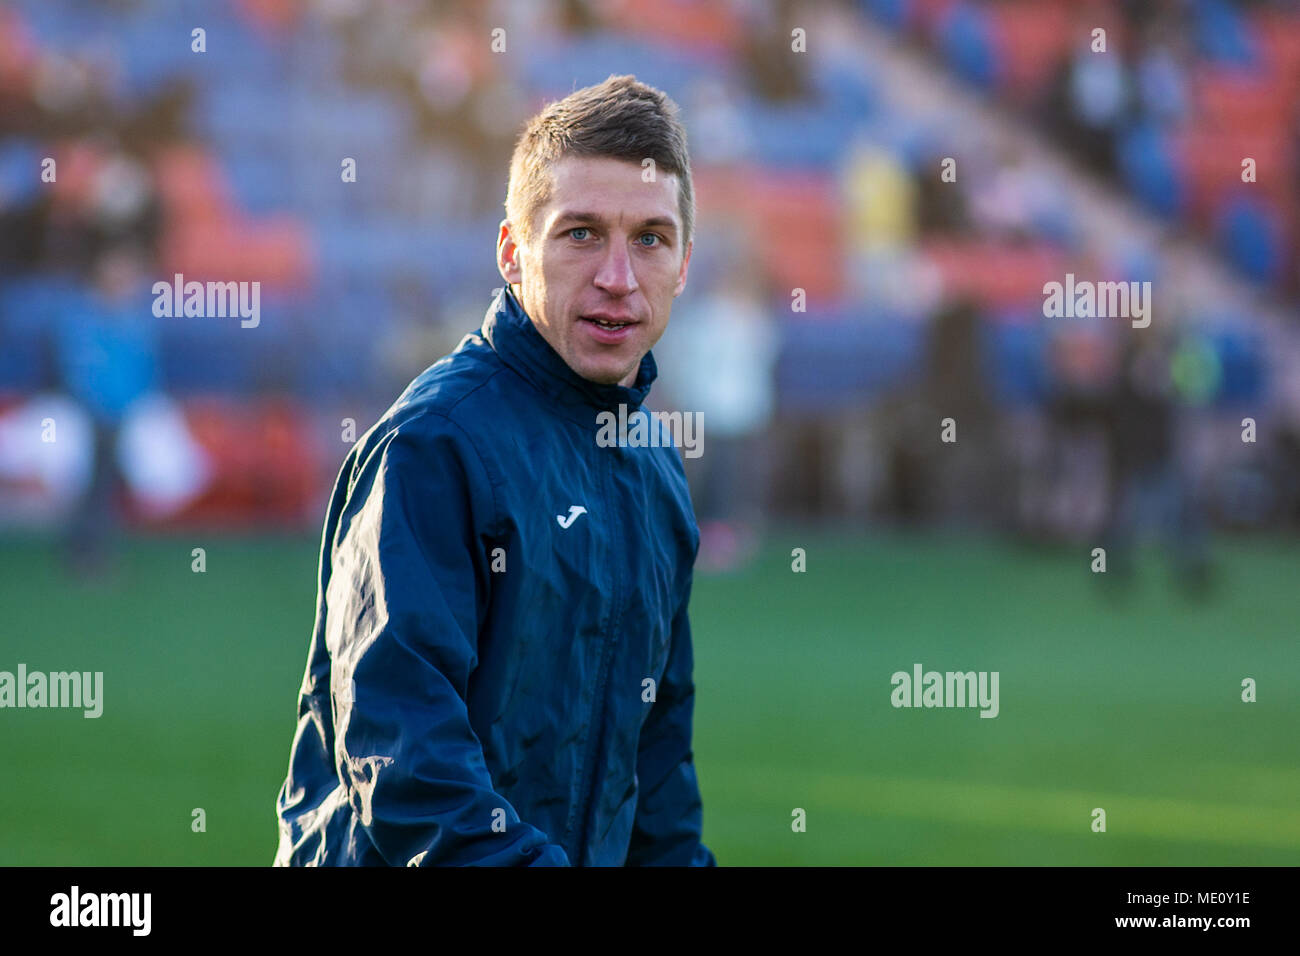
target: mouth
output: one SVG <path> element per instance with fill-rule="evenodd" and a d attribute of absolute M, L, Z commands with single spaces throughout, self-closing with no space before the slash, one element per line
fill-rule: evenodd
<path fill-rule="evenodd" d="M 581 321 L 589 323 L 601 329 L 608 331 L 616 331 L 637 323 L 633 320 L 629 319 L 621 319 L 601 314 L 586 316 L 580 316 Z"/>
<path fill-rule="evenodd" d="M 590 337 L 598 344 L 611 346 L 620 344 L 628 339 L 638 322 L 634 320 L 605 314 L 594 314 L 579 317 L 580 324 L 586 329 Z"/>

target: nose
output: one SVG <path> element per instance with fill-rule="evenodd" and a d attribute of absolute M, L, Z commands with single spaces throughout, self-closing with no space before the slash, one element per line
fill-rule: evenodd
<path fill-rule="evenodd" d="M 621 297 L 631 294 L 639 288 L 634 271 L 631 257 L 625 243 L 615 241 L 608 243 L 607 251 L 603 257 L 593 281 L 596 286 L 612 296 Z"/>

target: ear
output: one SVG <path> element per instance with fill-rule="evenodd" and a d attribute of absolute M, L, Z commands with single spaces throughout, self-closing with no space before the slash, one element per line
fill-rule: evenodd
<path fill-rule="evenodd" d="M 690 259 L 693 248 L 693 239 L 687 243 L 682 262 L 680 266 L 678 279 L 673 294 L 674 298 L 680 295 L 684 289 L 686 282 Z"/>
<path fill-rule="evenodd" d="M 513 225 L 509 219 L 504 219 L 500 222 L 497 244 L 497 263 L 499 272 L 508 285 L 519 285 L 522 281 L 522 270 L 519 260 L 521 250 L 516 240 Z"/>

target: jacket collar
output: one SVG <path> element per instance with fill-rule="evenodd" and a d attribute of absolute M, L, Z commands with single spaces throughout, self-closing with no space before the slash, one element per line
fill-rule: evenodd
<path fill-rule="evenodd" d="M 629 414 L 644 402 L 657 375 L 657 364 L 649 351 L 641 361 L 634 385 L 630 387 L 595 383 L 574 372 L 542 336 L 507 285 L 500 290 L 486 312 L 482 332 L 485 339 L 504 362 L 540 390 L 564 406 L 570 417 L 583 422 L 595 422 L 588 409 L 616 410 L 620 404 L 627 406 Z"/>

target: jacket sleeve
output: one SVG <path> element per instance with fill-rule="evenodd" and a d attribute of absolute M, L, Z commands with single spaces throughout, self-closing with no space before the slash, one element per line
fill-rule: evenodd
<path fill-rule="evenodd" d="M 471 726 L 465 701 L 469 677 L 477 662 L 477 631 L 486 609 L 490 580 L 485 546 L 496 516 L 490 481 L 466 434 L 448 419 L 427 414 L 383 436 L 359 461 L 331 549 L 332 570 L 327 592 L 326 641 L 331 660 L 331 692 L 336 768 L 357 822 L 389 865 L 568 865 L 565 852 L 538 829 L 521 820 L 513 807 L 494 788 L 479 741 Z"/>
<path fill-rule="evenodd" d="M 714 855 L 702 842 L 702 805 L 691 746 L 694 695 L 692 646 L 688 610 L 690 583 L 674 619 L 668 663 L 641 732 L 637 761 L 638 801 L 626 865 L 717 866 Z"/>

